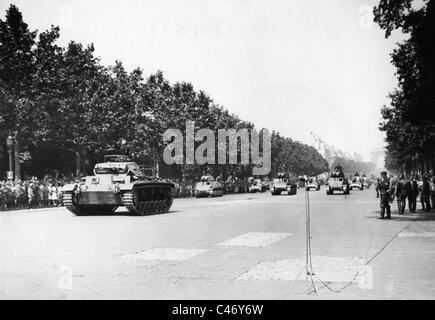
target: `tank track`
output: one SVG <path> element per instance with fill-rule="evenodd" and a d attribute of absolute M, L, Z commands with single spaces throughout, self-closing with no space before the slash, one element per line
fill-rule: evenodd
<path fill-rule="evenodd" d="M 158 214 L 168 212 L 172 205 L 174 197 L 172 188 L 168 185 L 143 185 L 135 186 L 132 191 L 123 192 L 122 199 L 123 204 L 129 211 L 131 213 L 135 215 L 145 215 Z"/>
<path fill-rule="evenodd" d="M 131 191 L 124 191 L 121 195 L 122 204 L 119 204 L 125 206 L 131 214 L 141 216 L 168 212 L 173 203 L 174 197 L 174 189 L 171 184 L 157 183 L 149 183 L 147 184 L 143 184 L 135 185 Z M 67 209 L 76 215 L 99 214 L 111 213 L 116 206 L 108 206 L 104 205 L 92 206 L 80 206 L 74 201 L 75 193 L 73 192 L 65 192 L 63 196 L 63 204 Z"/>
<path fill-rule="evenodd" d="M 81 213 L 74 205 L 74 196 L 73 192 L 67 192 L 63 193 L 63 204 L 68 210 L 77 215 L 80 215 Z"/>

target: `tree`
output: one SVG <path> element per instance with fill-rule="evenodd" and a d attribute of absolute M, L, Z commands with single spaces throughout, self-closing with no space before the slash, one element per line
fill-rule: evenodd
<path fill-rule="evenodd" d="M 22 136 L 31 131 L 33 110 L 28 95 L 28 89 L 31 85 L 32 76 L 35 66 L 34 51 L 35 45 L 36 31 L 30 31 L 27 24 L 23 20 L 22 15 L 16 6 L 11 5 L 7 11 L 5 21 L 0 20 L 0 86 L 2 89 L 2 99 L 5 104 L 0 117 L 7 130 L 14 132 L 15 140 L 15 166 L 16 178 L 20 178 L 20 169 L 19 154 Z"/>
<path fill-rule="evenodd" d="M 86 45 L 72 41 L 64 48 L 57 44 L 61 29 L 54 26 L 40 33 L 29 30 L 17 8 L 12 4 L 7 11 L 5 21 L 0 21 L 0 138 L 5 138 L 11 129 L 16 133 L 18 144 L 17 152 L 28 149 L 32 154 L 32 163 L 25 166 L 29 173 L 43 174 L 52 169 L 64 171 L 74 168 L 77 174 L 88 171 L 95 162 L 100 161 L 106 152 L 123 152 L 131 154 L 140 164 L 160 163 L 165 144 L 162 140 L 163 133 L 170 128 L 184 129 L 187 121 L 195 121 L 195 129 L 208 128 L 214 131 L 217 140 L 219 129 L 241 129 L 256 130 L 254 124 L 239 118 L 217 103 L 204 91 L 195 89 L 189 81 L 170 84 L 161 71 L 144 78 L 140 68 L 128 72 L 120 61 L 116 61 L 113 66 L 102 66 L 92 44 Z M 273 133 L 272 144 L 273 174 L 284 169 L 290 172 L 316 174 L 327 170 L 328 164 L 314 148 Z M 242 178 L 252 175 L 253 164 L 201 165 L 175 165 L 172 174 L 187 178 L 209 171 L 223 176 L 236 175 Z M 239 144 L 237 152 L 239 160 L 242 151 Z M 18 170 L 20 157 L 16 156 Z M 217 160 L 219 150 L 215 150 Z M 0 153 L 5 154 L 4 147 Z"/>
<path fill-rule="evenodd" d="M 396 74 L 399 82 L 398 88 L 390 94 L 391 106 L 383 106 L 382 115 L 383 120 L 380 125 L 380 129 L 386 133 L 387 149 L 395 164 L 399 164 L 403 171 L 415 170 L 418 164 L 421 171 L 426 171 L 430 167 L 435 171 L 435 94 L 433 89 L 435 85 L 435 61 L 433 53 L 435 49 L 435 1 L 424 1 L 424 5 L 420 8 L 415 8 L 411 0 L 392 1 L 388 0 L 381 0 L 379 4 L 374 10 L 375 20 L 385 32 L 387 38 L 391 35 L 392 31 L 398 29 L 405 33 L 409 34 L 409 38 L 398 45 L 392 54 L 392 62 L 397 70 Z"/>

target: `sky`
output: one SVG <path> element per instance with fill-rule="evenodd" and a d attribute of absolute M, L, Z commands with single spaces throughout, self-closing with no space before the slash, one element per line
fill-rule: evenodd
<path fill-rule="evenodd" d="M 379 0 L 143 0 L 0 0 L 0 15 L 2 19 L 10 3 L 17 5 L 30 29 L 46 30 L 53 24 L 61 27 L 59 44 L 65 45 L 72 40 L 85 44 L 94 43 L 97 54 L 104 65 L 111 65 L 117 60 L 121 60 L 129 71 L 140 66 L 146 77 L 160 69 L 170 82 L 190 81 L 196 89 L 205 91 L 218 103 L 243 119 L 253 122 L 256 126 L 275 130 L 288 137 L 311 144 L 311 131 L 329 144 L 349 153 L 357 152 L 363 155 L 365 160 L 370 160 L 370 151 L 385 146 L 383 134 L 378 130 L 381 106 L 388 104 L 387 95 L 397 84 L 390 56 L 396 44 L 405 37 L 397 32 L 389 39 L 385 39 L 384 33 L 372 20 L 372 9 Z"/>

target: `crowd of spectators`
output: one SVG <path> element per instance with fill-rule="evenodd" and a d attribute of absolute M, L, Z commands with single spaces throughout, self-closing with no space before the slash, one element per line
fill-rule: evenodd
<path fill-rule="evenodd" d="M 74 176 L 62 177 L 48 175 L 41 179 L 34 177 L 25 177 L 25 179 L 16 181 L 10 180 L 0 180 L 0 210 L 28 209 L 50 207 L 63 206 L 63 201 L 62 188 L 64 184 L 78 181 Z M 175 198 L 185 198 L 194 197 L 195 185 L 197 181 L 193 180 L 171 179 L 164 179 L 164 181 L 175 183 Z M 248 191 L 247 187 L 249 183 L 246 179 L 235 179 L 222 182 L 225 194 L 236 193 L 243 193 Z M 218 177 L 218 181 L 221 179 Z"/>
<path fill-rule="evenodd" d="M 195 185 L 193 181 L 181 181 L 178 179 L 170 181 L 175 184 L 175 197 L 178 198 L 186 198 L 193 197 L 194 193 Z"/>
<path fill-rule="evenodd" d="M 16 181 L 8 180 L 0 181 L 0 210 L 8 210 L 28 208 L 28 209 L 44 207 L 53 207 L 62 205 L 62 188 L 64 184 L 74 179 L 72 178 L 61 178 L 49 176 L 46 176 L 42 179 L 33 178 L 26 177 L 25 179 Z"/>

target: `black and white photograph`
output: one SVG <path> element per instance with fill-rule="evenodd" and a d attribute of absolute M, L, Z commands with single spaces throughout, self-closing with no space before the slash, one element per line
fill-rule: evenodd
<path fill-rule="evenodd" d="M 261 317 L 272 309 L 264 301 L 317 300 L 434 300 L 435 292 L 435 0 L 0 0 L 0 300 L 118 300 L 165 301 L 164 318 Z M 212 308 L 198 302 L 215 301 Z"/>

